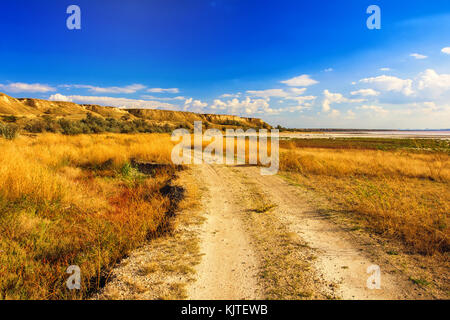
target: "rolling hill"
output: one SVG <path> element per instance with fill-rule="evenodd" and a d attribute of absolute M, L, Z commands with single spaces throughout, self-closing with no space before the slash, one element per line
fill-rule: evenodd
<path fill-rule="evenodd" d="M 22 128 L 29 128 L 31 124 L 41 121 L 60 121 L 61 119 L 74 122 L 79 121 L 83 121 L 88 116 L 103 120 L 121 122 L 123 123 L 137 121 L 144 122 L 148 126 L 165 128 L 167 130 L 180 127 L 193 128 L 194 121 L 202 121 L 207 128 L 216 128 L 221 129 L 242 127 L 243 128 L 271 128 L 271 126 L 260 119 L 256 118 L 248 118 L 230 115 L 204 114 L 189 112 L 152 109 L 126 109 L 96 105 L 78 104 L 72 102 L 54 101 L 26 98 L 14 98 L 0 92 L 0 121 L 7 122 L 14 122 Z"/>

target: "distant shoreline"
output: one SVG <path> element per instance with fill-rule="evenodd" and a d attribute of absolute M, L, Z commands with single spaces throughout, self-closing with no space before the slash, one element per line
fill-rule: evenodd
<path fill-rule="evenodd" d="M 284 128 L 280 131 L 302 132 L 436 132 L 434 131 L 443 132 L 450 132 L 450 129 L 354 129 L 348 128 L 344 129 L 334 128 L 306 128 L 284 129 Z"/>
<path fill-rule="evenodd" d="M 450 130 L 335 130 L 325 130 L 321 131 L 317 130 L 312 130 L 310 131 L 284 131 L 280 132 L 280 137 L 295 138 L 399 138 L 397 139 L 405 138 L 428 139 L 450 139 Z"/>

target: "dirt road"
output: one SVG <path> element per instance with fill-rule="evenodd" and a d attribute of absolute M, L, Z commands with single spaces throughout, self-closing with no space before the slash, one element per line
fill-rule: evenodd
<path fill-rule="evenodd" d="M 172 235 L 154 240 L 131 253 L 111 274 L 111 280 L 96 298 L 100 299 L 273 299 L 416 299 L 432 298 L 418 286 L 409 281 L 407 275 L 390 263 L 385 251 L 368 235 L 359 235 L 319 212 L 317 204 L 322 201 L 316 195 L 290 183 L 280 176 L 261 176 L 258 167 L 211 165 L 192 166 L 186 173 L 192 178 L 178 181 L 189 189 L 198 188 L 202 190 L 194 198 L 201 198 L 197 208 L 180 211 L 177 217 L 176 227 Z M 369 266 L 380 266 L 380 289 L 368 289 L 366 280 L 372 275 L 366 272 Z"/>
<path fill-rule="evenodd" d="M 197 278 L 188 289 L 188 299 L 255 299 L 268 297 L 285 298 L 299 297 L 355 299 L 413 299 L 419 297 L 424 298 L 423 294 L 402 275 L 377 254 L 376 244 L 358 239 L 349 231 L 345 230 L 316 212 L 309 203 L 312 199 L 299 188 L 291 185 L 279 176 L 262 176 L 257 167 L 231 167 L 203 165 L 196 168 L 200 179 L 205 182 L 207 189 L 203 204 L 207 219 L 201 234 L 201 252 L 205 255 L 197 269 Z M 299 251 L 297 257 L 306 261 L 308 265 L 296 270 L 295 259 L 285 261 L 285 257 L 275 255 L 291 242 L 277 243 L 272 237 L 283 238 L 286 234 L 288 240 L 293 237 L 304 244 L 293 248 Z M 381 273 L 381 289 L 368 289 L 366 280 L 372 275 L 366 272 L 369 266 L 379 266 Z M 268 275 L 263 274 L 272 264 L 284 269 Z M 295 284 L 288 280 L 296 277 L 297 272 L 303 275 Z M 270 261 L 265 260 L 271 251 L 275 252 Z M 263 229 L 255 229 L 254 224 L 259 224 Z M 278 234 L 271 232 L 268 228 L 278 230 Z M 285 254 L 293 255 L 292 249 Z M 307 294 L 302 287 L 308 287 Z M 285 288 L 276 288 L 284 284 Z M 254 219 L 248 218 L 253 215 Z"/>
<path fill-rule="evenodd" d="M 206 165 L 201 168 L 202 179 L 205 183 L 208 190 L 203 206 L 207 220 L 201 238 L 201 251 L 204 255 L 203 259 L 197 270 L 198 280 L 188 289 L 188 297 L 195 300 L 208 299 L 262 299 L 261 291 L 257 284 L 258 261 L 251 246 L 249 237 L 243 227 L 242 215 L 245 214 L 244 210 L 236 200 L 229 185 L 219 173 L 220 169 L 216 167 Z"/>

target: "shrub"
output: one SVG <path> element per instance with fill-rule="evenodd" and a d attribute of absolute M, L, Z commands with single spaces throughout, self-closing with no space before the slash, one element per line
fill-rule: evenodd
<path fill-rule="evenodd" d="M 3 119 L 3 121 L 10 123 L 14 123 L 19 119 L 16 116 L 12 115 L 8 116 L 4 116 L 2 117 Z"/>
<path fill-rule="evenodd" d="M 12 140 L 16 138 L 18 136 L 19 132 L 19 127 L 16 125 L 12 124 L 8 124 L 4 125 L 0 123 L 0 135 L 4 137 L 5 139 Z"/>
<path fill-rule="evenodd" d="M 32 120 L 25 125 L 24 129 L 29 132 L 34 133 L 50 132 L 55 133 L 61 133 L 65 135 L 92 134 L 90 133 L 98 134 L 107 132 L 112 133 L 168 133 L 172 132 L 173 128 L 170 124 L 158 125 L 152 124 L 147 121 L 142 119 L 128 120 L 124 120 L 124 117 L 120 120 L 112 118 L 105 119 L 100 117 L 97 117 L 90 113 L 88 113 L 85 119 L 79 120 L 70 120 L 63 118 L 56 121 L 52 119 L 49 115 L 45 115 L 41 118 Z M 181 126 L 188 129 L 190 127 L 186 124 Z"/>
<path fill-rule="evenodd" d="M 34 133 L 41 133 L 45 131 L 46 127 L 44 122 L 40 120 L 35 120 L 25 125 L 24 129 L 29 132 Z"/>

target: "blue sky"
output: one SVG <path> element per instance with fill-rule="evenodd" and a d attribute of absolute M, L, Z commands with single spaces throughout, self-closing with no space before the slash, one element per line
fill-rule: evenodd
<path fill-rule="evenodd" d="M 274 125 L 279 124 L 290 127 L 381 128 L 450 128 L 450 0 L 405 1 L 325 0 L 309 1 L 192 0 L 64 1 L 0 0 L 1 7 L 0 16 L 0 91 L 16 97 L 30 97 L 128 107 L 158 108 L 209 113 L 223 113 L 262 118 Z M 66 26 L 66 8 L 73 3 L 81 7 L 81 30 L 68 30 Z M 381 8 L 381 30 L 368 30 L 366 8 L 374 3 Z"/>

